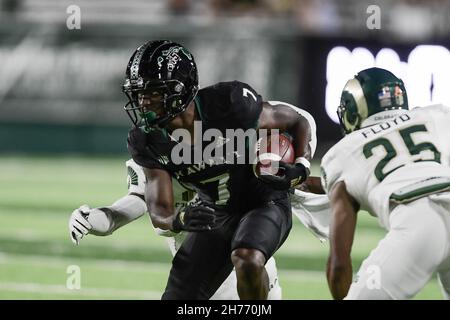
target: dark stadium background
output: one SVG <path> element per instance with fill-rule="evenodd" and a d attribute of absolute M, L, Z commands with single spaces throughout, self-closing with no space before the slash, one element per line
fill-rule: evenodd
<path fill-rule="evenodd" d="M 128 58 L 137 46 L 148 40 L 166 38 L 180 42 L 190 49 L 197 61 L 201 86 L 236 79 L 249 83 L 267 100 L 279 100 L 291 103 L 309 111 L 317 120 L 318 148 L 315 158 L 314 174 L 318 174 L 317 164 L 324 152 L 341 137 L 340 129 L 325 112 L 327 56 L 333 48 L 341 46 L 348 49 L 365 48 L 374 56 L 383 48 L 394 49 L 401 61 L 406 62 L 412 50 L 420 45 L 432 45 L 450 49 L 449 1 L 439 0 L 430 1 L 286 0 L 221 1 L 205 0 L 131 0 L 127 1 L 113 0 L 0 0 L 0 190 L 0 299 L 94 298 L 157 298 L 165 283 L 171 257 L 163 240 L 154 235 L 148 218 L 141 219 L 108 238 L 87 237 L 78 248 L 73 247 L 67 235 L 67 220 L 73 209 L 86 202 L 93 206 L 106 205 L 126 193 L 124 162 L 127 158 L 126 137 L 130 122 L 122 108 L 126 100 L 121 87 Z M 277 255 L 281 282 L 287 299 L 330 299 L 324 273 L 328 244 L 322 244 L 297 222 L 290 238 Z M 365 215 L 361 220 L 354 256 L 356 267 L 384 235 L 375 220 Z M 83 273 L 82 287 L 78 292 L 66 289 L 67 265 L 80 265 Z M 380 29 L 368 29 L 366 23 L 371 14 L 366 12 L 369 5 L 379 5 L 381 17 Z M 67 9 L 75 4 L 81 11 L 81 29 L 69 29 L 66 22 L 73 12 Z M 431 72 L 429 84 L 430 101 L 447 103 L 446 96 L 433 97 L 433 89 L 444 80 Z M 420 297 L 428 299 L 441 298 L 436 281 L 432 280 Z M 423 58 L 425 70 L 430 63 L 436 60 L 432 54 Z M 356 64 L 339 66 L 351 74 L 356 71 Z M 439 72 L 450 73 L 450 52 L 446 63 Z M 109 270 L 108 265 L 115 262 L 115 272 Z"/>

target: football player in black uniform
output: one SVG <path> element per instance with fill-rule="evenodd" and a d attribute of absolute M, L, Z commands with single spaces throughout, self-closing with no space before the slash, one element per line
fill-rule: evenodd
<path fill-rule="evenodd" d="M 147 182 L 145 197 L 153 225 L 161 229 L 177 232 L 183 230 L 190 231 L 174 258 L 163 299 L 209 299 L 235 266 L 240 299 L 266 299 L 268 291 L 268 278 L 264 266 L 266 262 L 286 240 L 292 225 L 291 209 L 288 196 L 288 189 L 305 181 L 309 174 L 309 168 L 311 131 L 307 120 L 288 106 L 270 106 L 250 85 L 236 81 L 219 83 L 199 90 L 197 70 L 193 55 L 182 45 L 167 40 L 149 41 L 135 50 L 128 63 L 123 90 L 129 99 L 125 109 L 135 125 L 128 134 L 128 149 L 136 163 L 144 167 Z M 292 135 L 296 159 L 295 164 L 279 163 L 285 175 L 256 177 L 250 164 L 204 161 L 179 163 L 172 158 L 172 150 L 181 143 L 187 143 L 173 138 L 174 131 L 181 128 L 187 130 L 192 138 L 189 142 L 193 152 L 202 134 L 209 129 L 218 129 L 226 138 L 226 129 L 277 129 Z M 198 193 L 200 199 L 181 212 L 174 211 L 171 177 Z M 194 126 L 195 121 L 201 121 L 202 133 L 195 133 Z M 200 142 L 203 150 L 210 142 Z M 230 142 L 224 139 L 221 148 Z"/>

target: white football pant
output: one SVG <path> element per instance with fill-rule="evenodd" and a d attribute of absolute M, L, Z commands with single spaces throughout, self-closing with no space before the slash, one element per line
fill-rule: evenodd
<path fill-rule="evenodd" d="M 412 202 L 395 206 L 390 215 L 390 230 L 385 237 L 363 262 L 359 271 L 351 286 L 346 299 L 409 299 L 414 297 L 426 284 L 436 271 L 445 297 L 450 298 L 450 192 L 427 196 Z"/>

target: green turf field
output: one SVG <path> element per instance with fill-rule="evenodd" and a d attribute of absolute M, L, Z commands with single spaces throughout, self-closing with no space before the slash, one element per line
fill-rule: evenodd
<path fill-rule="evenodd" d="M 93 207 L 109 204 L 126 193 L 126 171 L 124 165 L 126 157 L 106 158 L 2 156 L 0 162 L 0 299 L 158 299 L 164 289 L 170 266 L 171 257 L 164 239 L 155 235 L 148 217 L 144 217 L 117 231 L 109 237 L 96 237 L 91 235 L 84 239 L 78 247 L 74 247 L 68 236 L 68 219 L 72 210 L 85 202 Z M 330 299 L 324 271 L 328 249 L 328 243 L 322 244 L 294 218 L 294 226 L 289 238 L 276 255 L 284 299 Z M 354 271 L 384 235 L 384 231 L 378 227 L 377 221 L 366 214 L 360 214 L 353 252 Z M 442 299 L 437 281 L 433 278 L 416 298 L 423 299 Z M 67 273 L 69 266 L 79 266 L 81 273 L 81 289 L 69 290 L 66 284 L 71 275 Z"/>

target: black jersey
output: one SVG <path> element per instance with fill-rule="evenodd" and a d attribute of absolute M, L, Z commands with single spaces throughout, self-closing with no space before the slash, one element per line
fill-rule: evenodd
<path fill-rule="evenodd" d="M 217 205 L 229 207 L 232 211 L 245 212 L 268 201 L 287 197 L 287 192 L 275 190 L 255 177 L 251 163 L 241 164 L 222 162 L 203 161 L 177 164 L 173 161 L 172 152 L 180 142 L 176 141 L 167 131 L 155 129 L 146 134 L 146 152 L 139 151 L 129 140 L 128 148 L 135 162 L 146 168 L 156 168 L 166 170 L 183 185 L 196 191 L 202 199 L 213 202 Z M 241 129 L 245 130 L 257 127 L 260 114 L 262 110 L 262 98 L 255 90 L 245 83 L 235 81 L 231 82 L 222 82 L 199 90 L 195 100 L 195 106 L 200 117 L 203 134 L 208 129 L 218 129 L 226 138 L 226 129 Z M 202 149 L 206 148 L 211 142 L 207 141 L 202 143 Z M 225 138 L 222 148 L 228 143 Z M 240 155 L 234 152 L 236 157 L 249 155 Z"/>

